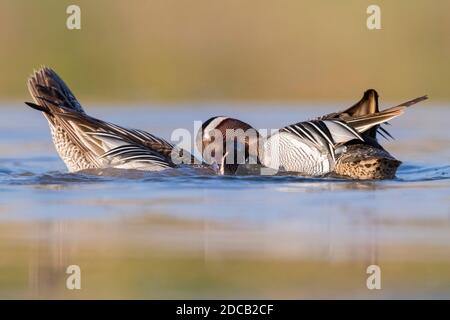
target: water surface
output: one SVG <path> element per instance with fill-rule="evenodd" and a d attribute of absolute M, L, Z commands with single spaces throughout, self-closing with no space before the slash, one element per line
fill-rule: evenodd
<path fill-rule="evenodd" d="M 432 106 L 426 104 L 414 107 L 388 127 L 397 140 L 384 143 L 387 149 L 403 162 L 396 180 L 371 182 L 294 177 L 218 177 L 187 174 L 111 175 L 96 176 L 84 173 L 69 174 L 52 147 L 46 122 L 40 114 L 21 105 L 6 105 L 0 119 L 0 298 L 340 298 L 450 298 L 450 138 L 447 121 L 450 116 L 449 106 Z M 224 114 L 241 118 L 259 128 L 274 128 L 341 108 L 332 105 L 300 106 L 192 105 L 89 108 L 91 115 L 123 125 L 143 129 L 168 139 L 175 128 L 194 129 L 193 120 L 204 120 L 213 115 Z M 66 290 L 66 267 L 72 264 L 80 265 L 82 272 L 82 290 Z M 372 264 L 380 266 L 382 273 L 382 290 L 368 290 L 366 268 Z"/>

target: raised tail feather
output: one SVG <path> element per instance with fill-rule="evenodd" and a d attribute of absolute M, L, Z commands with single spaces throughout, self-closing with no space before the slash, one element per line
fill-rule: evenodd
<path fill-rule="evenodd" d="M 328 114 L 319 118 L 320 120 L 337 119 L 343 120 L 349 124 L 361 133 L 364 133 L 364 137 L 368 137 L 376 141 L 376 137 L 377 133 L 387 139 L 387 136 L 393 139 L 387 130 L 380 126 L 382 124 L 402 114 L 405 108 L 427 99 L 428 97 L 424 96 L 413 99 L 396 106 L 380 112 L 379 110 L 378 93 L 373 89 L 369 89 L 365 91 L 363 96 L 360 101 L 344 111 Z"/>
<path fill-rule="evenodd" d="M 343 111 L 329 114 L 323 116 L 318 119 L 322 119 L 320 120 L 337 119 L 343 120 L 345 121 L 354 117 L 358 117 L 373 114 L 379 112 L 378 94 L 376 90 L 372 89 L 369 89 L 364 92 L 362 99 L 350 107 Z M 364 132 L 364 137 L 370 138 L 376 144 L 376 138 L 377 132 L 383 134 L 384 129 L 378 125 Z M 388 132 L 385 133 L 390 136 Z"/>
<path fill-rule="evenodd" d="M 376 90 L 372 89 L 369 89 L 364 92 L 363 96 L 360 101 L 344 111 L 337 113 L 341 119 L 362 116 L 372 114 L 379 112 L 379 107 L 378 98 L 379 96 Z"/>
<path fill-rule="evenodd" d="M 50 116 L 55 108 L 60 108 L 80 113 L 84 113 L 83 108 L 69 88 L 61 78 L 51 69 L 47 67 L 43 67 L 30 76 L 28 83 L 28 88 L 31 95 L 33 97 L 34 103 L 26 102 L 27 105 L 37 110 L 42 111 Z"/>

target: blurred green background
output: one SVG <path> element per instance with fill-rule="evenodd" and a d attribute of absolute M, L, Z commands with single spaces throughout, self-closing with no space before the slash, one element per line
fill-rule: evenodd
<path fill-rule="evenodd" d="M 448 101 L 450 97 L 449 85 L 450 81 L 450 1 L 440 0 L 431 1 L 419 0 L 376 1 L 226 0 L 217 1 L 205 0 L 182 1 L 178 0 L 89 0 L 64 1 L 58 0 L 0 0 L 0 99 L 9 101 L 29 99 L 25 84 L 28 74 L 41 65 L 52 66 L 67 82 L 81 100 L 109 102 L 129 101 L 329 101 L 358 99 L 365 88 L 374 87 L 387 100 L 405 99 L 428 93 L 434 101 Z M 66 7 L 74 3 L 81 7 L 82 30 L 71 30 L 66 29 Z M 382 30 L 368 30 L 366 26 L 366 7 L 375 3 L 381 7 Z"/>

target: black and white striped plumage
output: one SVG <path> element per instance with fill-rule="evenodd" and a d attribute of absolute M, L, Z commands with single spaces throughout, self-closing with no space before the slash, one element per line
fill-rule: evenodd
<path fill-rule="evenodd" d="M 270 168 L 291 172 L 296 172 L 311 176 L 316 176 L 325 174 L 333 170 L 337 155 L 344 150 L 342 147 L 344 143 L 355 139 L 363 141 L 363 139 L 357 131 L 342 121 L 338 120 L 314 120 L 297 123 L 287 126 L 281 129 L 276 133 L 268 137 L 264 143 L 264 147 L 260 155 L 263 164 Z"/>
<path fill-rule="evenodd" d="M 117 125 L 91 117 L 85 113 L 80 104 L 65 83 L 53 70 L 44 67 L 32 75 L 28 82 L 28 86 L 35 103 L 26 103 L 31 107 L 43 112 L 49 123 L 54 144 L 59 154 L 71 172 L 87 169 L 109 168 L 134 169 L 156 171 L 174 167 L 182 163 L 193 163 L 195 158 L 186 151 L 179 149 L 163 139 L 141 130 L 133 129 L 127 129 Z"/>

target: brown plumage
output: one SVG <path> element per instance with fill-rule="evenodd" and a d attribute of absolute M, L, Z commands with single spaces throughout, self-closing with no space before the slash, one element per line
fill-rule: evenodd
<path fill-rule="evenodd" d="M 250 163 L 259 164 L 258 155 L 258 148 L 259 132 L 247 123 L 237 119 L 222 116 L 218 116 L 209 119 L 203 123 L 202 127 L 198 133 L 197 140 L 197 146 L 206 162 L 211 164 L 215 162 L 220 164 L 224 174 L 235 174 L 242 165 Z M 233 155 L 226 152 L 233 149 Z M 222 141 L 215 141 L 218 136 Z M 217 136 L 215 135 L 213 131 L 217 131 Z M 234 134 L 231 137 L 228 133 Z M 242 154 L 238 154 L 240 150 Z"/>
<path fill-rule="evenodd" d="M 384 149 L 377 148 L 367 144 L 356 144 L 347 146 L 346 152 L 341 155 L 336 161 L 335 169 L 332 175 L 336 175 L 350 178 L 363 180 L 372 179 L 394 179 L 397 170 L 401 163 L 401 161 L 397 160 Z"/>

